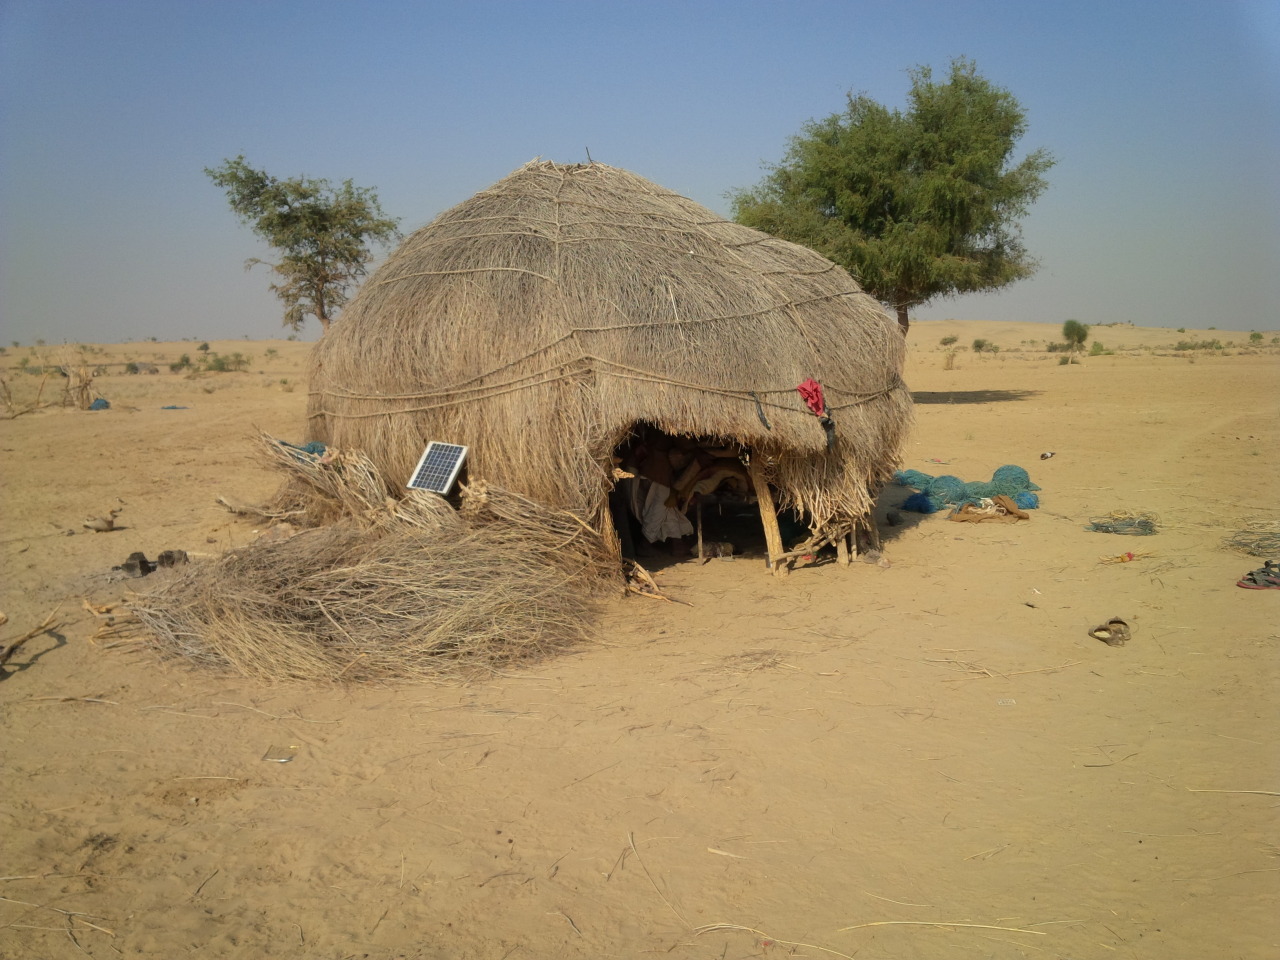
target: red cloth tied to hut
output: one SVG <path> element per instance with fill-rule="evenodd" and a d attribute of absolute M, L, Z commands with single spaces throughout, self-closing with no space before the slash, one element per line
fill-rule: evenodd
<path fill-rule="evenodd" d="M 826 408 L 822 386 L 810 377 L 797 386 L 797 390 L 815 415 L 821 417 L 825 415 Z"/>

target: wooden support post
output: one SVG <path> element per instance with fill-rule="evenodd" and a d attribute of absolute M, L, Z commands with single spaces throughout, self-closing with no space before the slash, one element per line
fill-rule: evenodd
<path fill-rule="evenodd" d="M 851 562 L 849 546 L 849 538 L 847 534 L 841 533 L 836 540 L 837 562 L 839 566 L 848 566 Z"/>
<path fill-rule="evenodd" d="M 749 472 L 757 498 L 767 545 L 769 569 L 776 576 L 786 576 L 789 572 L 789 561 L 781 558 L 785 551 L 783 544 L 774 500 L 756 455 L 753 451 L 750 458 Z"/>
<path fill-rule="evenodd" d="M 699 495 L 696 504 L 696 518 L 697 550 L 697 556 L 700 563 L 704 561 L 703 521 L 701 496 Z"/>
<path fill-rule="evenodd" d="M 877 525 L 873 515 L 857 521 L 854 530 L 854 542 L 857 555 L 879 554 L 881 550 L 881 542 Z"/>

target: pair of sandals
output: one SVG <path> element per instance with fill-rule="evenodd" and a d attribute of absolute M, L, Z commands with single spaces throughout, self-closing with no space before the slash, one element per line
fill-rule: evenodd
<path fill-rule="evenodd" d="M 1237 582 L 1237 586 L 1246 589 L 1280 589 L 1280 562 L 1274 561 L 1266 561 L 1262 567 L 1248 573 Z"/>
<path fill-rule="evenodd" d="M 1099 625 L 1088 631 L 1088 636 L 1113 646 L 1124 645 L 1132 636 L 1132 629 L 1126 621 L 1118 617 L 1113 617 L 1105 623 Z"/>

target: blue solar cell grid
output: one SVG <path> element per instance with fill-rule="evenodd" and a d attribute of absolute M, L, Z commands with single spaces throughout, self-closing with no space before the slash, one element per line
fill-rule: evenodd
<path fill-rule="evenodd" d="M 411 488 L 434 492 L 442 495 L 447 494 L 456 479 L 468 450 L 467 446 L 432 441 L 428 445 L 407 486 Z"/>

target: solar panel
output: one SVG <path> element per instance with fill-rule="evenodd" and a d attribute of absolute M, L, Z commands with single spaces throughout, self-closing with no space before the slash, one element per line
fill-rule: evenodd
<path fill-rule="evenodd" d="M 444 495 L 448 493 L 456 479 L 468 452 L 468 446 L 432 441 L 428 444 L 411 477 L 407 484 L 409 488 L 424 490 Z"/>

